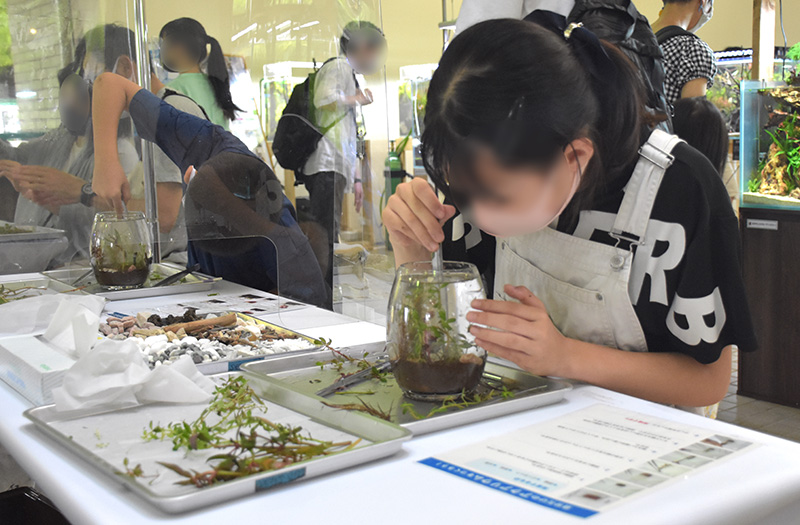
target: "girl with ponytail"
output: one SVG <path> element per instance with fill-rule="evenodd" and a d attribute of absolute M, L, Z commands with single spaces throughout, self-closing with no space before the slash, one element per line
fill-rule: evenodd
<path fill-rule="evenodd" d="M 740 271 L 738 226 L 723 185 L 708 159 L 678 138 L 656 129 L 644 110 L 643 86 L 632 63 L 618 50 L 578 24 L 563 27 L 563 18 L 543 16 L 534 21 L 492 20 L 471 27 L 456 37 L 445 51 L 429 86 L 422 146 L 426 171 L 447 200 L 442 204 L 427 182 L 419 177 L 400 185 L 382 213 L 398 264 L 428 259 L 441 243 L 446 259 L 474 262 L 493 289 L 492 300 L 475 300 L 467 317 L 475 341 L 486 350 L 533 373 L 583 381 L 653 401 L 700 410 L 718 402 L 727 393 L 731 367 L 731 346 L 737 344 L 740 352 L 755 350 L 756 343 Z"/>
<path fill-rule="evenodd" d="M 234 119 L 236 111 L 242 111 L 232 100 L 230 89 L 230 81 L 225 59 L 218 41 L 207 34 L 203 26 L 196 20 L 189 18 L 179 18 L 164 25 L 160 32 L 160 51 L 162 64 L 168 71 L 181 73 L 178 78 L 169 83 L 168 87 L 190 97 L 205 110 L 212 122 L 221 126 L 227 130 L 229 121 Z M 206 61 L 204 74 L 203 69 L 203 61 Z"/>

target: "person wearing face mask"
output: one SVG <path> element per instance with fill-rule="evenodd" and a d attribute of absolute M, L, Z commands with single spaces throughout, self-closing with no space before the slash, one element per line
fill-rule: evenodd
<path fill-rule="evenodd" d="M 491 299 L 474 301 L 467 317 L 477 343 L 494 355 L 510 360 L 529 372 L 583 381 L 630 395 L 699 412 L 723 398 L 730 382 L 732 345 L 749 352 L 757 347 L 741 275 L 738 225 L 717 172 L 701 153 L 659 128 L 643 109 L 643 88 L 632 64 L 614 47 L 582 27 L 542 26 L 518 20 L 491 20 L 470 27 L 451 42 L 430 82 L 422 141 L 423 159 L 429 176 L 448 199 L 442 205 L 427 181 L 418 178 L 399 186 L 382 213 L 399 264 L 428 259 L 441 243 L 445 259 L 476 263 L 487 282 Z"/>
<path fill-rule="evenodd" d="M 93 103 L 93 127 L 97 160 L 92 185 L 97 194 L 114 204 L 114 209 L 122 211 L 124 202 L 130 203 L 130 184 L 118 159 L 115 123 L 123 112 L 128 111 L 142 138 L 158 145 L 184 173 L 186 225 L 189 236 L 189 265 L 199 264 L 203 272 L 233 282 L 318 305 L 329 303 L 321 271 L 308 241 L 297 223 L 295 211 L 272 170 L 231 133 L 205 119 L 180 111 L 167 102 L 118 75 L 104 73 L 96 80 Z"/>
<path fill-rule="evenodd" d="M 170 82 L 167 87 L 190 97 L 201 106 L 207 114 L 210 121 L 228 130 L 230 121 L 235 118 L 235 113 L 241 110 L 232 100 L 228 70 L 222 50 L 218 41 L 207 34 L 202 24 L 191 18 L 179 18 L 164 25 L 160 32 L 160 55 L 162 64 L 167 71 L 180 73 L 177 79 Z"/>
<path fill-rule="evenodd" d="M 92 86 L 98 75 L 106 70 L 135 81 L 136 63 L 132 60 L 135 38 L 129 29 L 112 23 L 89 30 L 76 47 L 74 61 L 59 72 L 61 127 L 15 149 L 8 147 L 0 149 L 0 175 L 6 175 L 21 192 L 15 216 L 16 223 L 51 227 L 66 230 L 71 246 L 55 263 L 66 263 L 76 256 L 88 257 L 89 237 L 95 212 L 110 208 L 109 204 L 97 199 L 91 188 L 94 159 L 94 147 L 91 129 Z M 163 152 L 156 147 L 154 160 L 163 255 L 178 254 L 186 250 L 186 236 L 181 203 L 181 173 Z M 130 118 L 121 118 L 118 132 L 120 160 L 138 195 L 128 204 L 131 210 L 144 211 L 143 180 L 142 165 L 131 137 L 132 129 Z"/>
<path fill-rule="evenodd" d="M 709 46 L 695 33 L 713 17 L 713 0 L 664 0 L 664 6 L 657 19 L 652 25 L 664 55 L 665 77 L 665 90 L 668 102 L 673 105 L 678 99 L 705 96 L 707 89 L 713 85 L 716 68 L 713 52 Z"/>
<path fill-rule="evenodd" d="M 127 45 L 124 38 L 117 38 L 116 26 L 103 26 L 90 31 L 77 43 L 73 62 L 58 72 L 61 126 L 38 138 L 14 148 L 5 143 L 0 146 L 0 176 L 6 177 L 20 193 L 14 217 L 14 223 L 49 227 L 64 230 L 69 240 L 68 248 L 53 261 L 54 266 L 66 263 L 77 257 L 89 258 L 89 242 L 93 218 L 97 209 L 105 209 L 105 203 L 95 197 L 91 189 L 94 150 L 91 134 L 91 106 L 90 85 L 96 76 L 106 70 L 113 70 L 117 65 L 117 57 Z M 138 155 L 132 142 L 130 120 L 123 119 L 119 126 L 119 149 L 120 161 L 129 176 L 136 168 L 138 163 Z"/>
<path fill-rule="evenodd" d="M 316 75 L 313 90 L 314 118 L 317 128 L 327 130 L 302 169 L 302 180 L 309 193 L 311 210 L 317 222 L 326 234 L 329 253 L 328 261 L 332 261 L 333 245 L 337 242 L 341 221 L 344 192 L 354 192 L 356 212 L 361 210 L 363 194 L 359 159 L 364 157 L 360 145 L 363 135 L 359 136 L 359 119 L 363 127 L 363 114 L 360 108 L 373 102 L 372 91 L 360 87 L 356 74 L 368 75 L 377 72 L 384 62 L 386 50 L 386 39 L 378 27 L 368 21 L 352 21 L 345 25 L 340 41 L 340 56 L 325 62 Z M 327 283 L 332 284 L 332 264 L 328 263 L 326 276 Z"/>

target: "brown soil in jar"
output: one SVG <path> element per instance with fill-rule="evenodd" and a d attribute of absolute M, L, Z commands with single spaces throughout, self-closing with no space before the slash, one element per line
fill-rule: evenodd
<path fill-rule="evenodd" d="M 124 272 L 99 269 L 95 270 L 95 276 L 99 285 L 108 286 L 134 287 L 143 285 L 147 279 L 149 274 L 149 269 L 146 267 L 142 269 L 135 269 Z"/>
<path fill-rule="evenodd" d="M 458 394 L 471 391 L 479 384 L 484 368 L 484 360 L 477 356 L 466 354 L 458 361 L 443 361 L 437 362 L 415 361 L 400 359 L 392 362 L 392 371 L 398 383 L 403 389 L 420 394 Z"/>

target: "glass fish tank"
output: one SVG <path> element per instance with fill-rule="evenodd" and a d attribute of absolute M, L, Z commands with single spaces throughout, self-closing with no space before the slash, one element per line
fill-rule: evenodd
<path fill-rule="evenodd" d="M 752 79 L 752 49 L 732 49 L 714 52 L 717 69 L 713 86 L 707 90 L 707 98 L 720 110 L 724 117 L 730 133 L 738 133 L 740 129 L 740 114 L 741 82 Z M 773 80 L 782 81 L 796 73 L 797 63 L 788 57 L 785 48 L 776 48 Z"/>
<path fill-rule="evenodd" d="M 788 78 L 789 82 L 744 81 L 741 85 L 741 127 L 740 156 L 741 206 L 800 210 L 800 75 Z"/>
<path fill-rule="evenodd" d="M 399 132 L 401 137 L 410 134 L 412 138 L 419 139 L 424 129 L 424 121 L 428 89 L 432 76 L 438 64 L 421 64 L 400 67 L 400 81 L 398 91 L 399 123 Z"/>

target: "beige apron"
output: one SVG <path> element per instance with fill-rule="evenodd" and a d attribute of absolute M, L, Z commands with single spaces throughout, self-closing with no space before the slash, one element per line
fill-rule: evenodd
<path fill-rule="evenodd" d="M 526 286 L 543 302 L 555 325 L 565 336 L 586 342 L 628 351 L 648 351 L 644 333 L 635 312 L 629 291 L 629 283 L 633 258 L 632 247 L 656 242 L 646 236 L 652 209 L 665 172 L 674 159 L 670 151 L 682 140 L 661 130 L 655 130 L 639 151 L 639 160 L 625 189 L 625 194 L 610 234 L 617 242 L 615 247 L 573 236 L 548 228 L 535 233 L 498 240 L 496 255 L 495 299 L 509 300 L 503 291 L 505 285 Z M 696 413 L 704 413 L 703 409 L 687 409 Z"/>

